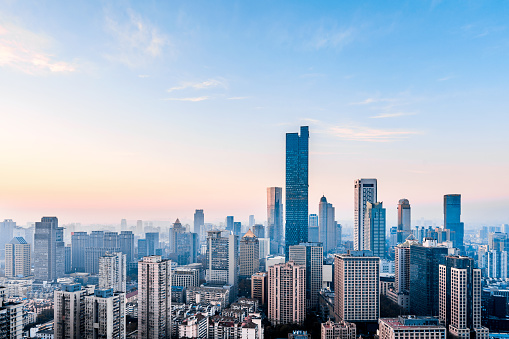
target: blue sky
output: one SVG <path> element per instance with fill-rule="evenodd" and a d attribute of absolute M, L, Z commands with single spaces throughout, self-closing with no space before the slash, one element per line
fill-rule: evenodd
<path fill-rule="evenodd" d="M 463 194 L 463 219 L 468 225 L 508 223 L 509 188 L 507 146 L 509 76 L 509 2 L 450 1 L 366 2 L 217 1 L 105 2 L 33 2 L 7 1 L 0 3 L 0 114 L 4 127 L 0 137 L 1 167 L 0 192 L 0 216 L 26 221 L 56 213 L 63 221 L 115 222 L 121 219 L 191 219 L 195 208 L 204 208 L 207 221 L 218 221 L 231 214 L 244 221 L 252 213 L 259 221 L 265 220 L 265 187 L 284 186 L 284 133 L 297 131 L 299 125 L 310 125 L 310 213 L 317 212 L 319 199 L 323 193 L 336 208 L 338 221 L 348 224 L 353 218 L 353 180 L 364 176 L 379 179 L 379 200 L 384 201 L 390 223 L 394 223 L 398 199 L 409 198 L 414 218 L 441 221 L 443 193 Z"/>

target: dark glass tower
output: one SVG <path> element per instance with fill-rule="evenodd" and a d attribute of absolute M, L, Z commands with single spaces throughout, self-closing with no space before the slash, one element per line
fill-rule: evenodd
<path fill-rule="evenodd" d="M 452 232 L 454 232 L 454 237 L 452 240 L 454 247 L 462 249 L 463 248 L 464 228 L 464 224 L 460 221 L 461 211 L 461 194 L 450 194 L 448 195 L 444 195 L 444 228 L 450 230 L 452 238 Z"/>
<path fill-rule="evenodd" d="M 286 133 L 286 214 L 285 237 L 285 255 L 287 259 L 289 255 L 289 246 L 296 245 L 308 241 L 308 166 L 309 144 L 309 130 L 308 126 L 301 126 L 300 131 L 300 135 L 297 133 Z"/>

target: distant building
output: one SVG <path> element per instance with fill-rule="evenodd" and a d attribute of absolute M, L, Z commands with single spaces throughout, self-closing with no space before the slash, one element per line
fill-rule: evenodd
<path fill-rule="evenodd" d="M 134 234 L 130 231 L 121 231 L 120 235 L 119 236 L 119 251 L 126 255 L 126 262 L 129 263 L 134 261 L 135 259 L 134 235 Z"/>
<path fill-rule="evenodd" d="M 85 272 L 86 268 L 85 259 L 85 250 L 89 245 L 89 235 L 85 232 L 73 232 L 71 236 L 71 252 L 72 270 L 75 272 Z"/>
<path fill-rule="evenodd" d="M 256 224 L 251 227 L 252 231 L 256 237 L 256 238 L 260 239 L 261 238 L 265 238 L 265 229 L 263 225 L 261 224 Z"/>
<path fill-rule="evenodd" d="M 240 241 L 239 252 L 239 276 L 242 278 L 250 277 L 250 276 L 259 271 L 260 262 L 259 257 L 259 244 L 258 240 L 254 234 L 250 229 L 242 238 Z"/>
<path fill-rule="evenodd" d="M 305 273 L 306 269 L 304 265 L 298 265 L 291 261 L 286 263 L 273 265 L 269 269 L 268 286 L 269 304 L 268 308 L 269 312 L 269 320 L 273 325 L 280 324 L 289 324 L 293 323 L 300 324 L 304 322 L 306 313 L 305 300 L 305 294 L 306 278 Z"/>
<path fill-rule="evenodd" d="M 170 258 L 179 265 L 186 265 L 191 264 L 196 262 L 199 244 L 198 234 L 196 233 L 187 232 L 186 227 L 185 229 L 180 222 L 177 218 L 172 228 L 169 229 L 169 244 Z"/>
<path fill-rule="evenodd" d="M 283 206 L 282 187 L 267 187 L 267 228 L 265 237 L 276 243 L 276 248 L 280 249 L 279 248 L 283 243 L 284 232 L 283 225 Z"/>
<path fill-rule="evenodd" d="M 354 250 L 365 250 L 364 239 L 365 239 L 364 232 L 364 220 L 368 201 L 369 202 L 374 204 L 377 200 L 377 179 L 360 179 L 355 181 L 354 186 Z"/>
<path fill-rule="evenodd" d="M 203 209 L 196 209 L 194 214 L 193 231 L 191 232 L 198 234 L 199 243 L 203 237 L 203 228 L 205 223 L 204 222 L 204 213 Z"/>
<path fill-rule="evenodd" d="M 226 226 L 226 230 L 230 231 L 234 231 L 234 216 L 227 216 L 225 222 Z"/>
<path fill-rule="evenodd" d="M 55 217 L 43 217 L 40 222 L 36 222 L 35 226 L 34 243 L 34 263 L 35 279 L 43 281 L 53 281 L 64 276 L 65 268 L 65 246 L 63 236 L 63 228 L 58 226 L 58 219 Z"/>
<path fill-rule="evenodd" d="M 382 258 L 386 257 L 385 251 L 386 239 L 386 211 L 381 202 L 376 203 L 366 202 L 366 209 L 364 221 L 364 250 L 372 251 L 374 256 Z"/>
<path fill-rule="evenodd" d="M 195 287 L 199 286 L 200 281 L 199 276 L 200 274 L 199 269 L 184 267 L 186 266 L 181 266 L 173 269 L 172 274 L 172 286 L 181 286 L 186 288 L 191 287 Z"/>
<path fill-rule="evenodd" d="M 411 234 L 411 211 L 410 204 L 408 199 L 400 199 L 398 205 L 398 215 L 397 238 L 397 243 L 401 243 L 405 242 L 406 238 Z"/>
<path fill-rule="evenodd" d="M 319 236 L 320 238 L 319 232 L 319 218 L 317 214 L 310 214 L 309 217 L 308 239 L 309 242 L 319 242 Z"/>
<path fill-rule="evenodd" d="M 356 324 L 342 321 L 340 322 L 332 322 L 330 319 L 326 322 L 321 324 L 321 339 L 356 339 Z"/>
<path fill-rule="evenodd" d="M 455 234 L 453 240 L 452 238 L 454 248 L 463 248 L 464 229 L 464 225 L 461 221 L 461 194 L 450 194 L 448 195 L 444 195 L 444 229 L 448 229 Z"/>
<path fill-rule="evenodd" d="M 320 200 L 319 207 L 319 240 L 323 245 L 323 252 L 327 253 L 336 247 L 336 231 L 335 214 L 335 210 L 332 204 L 328 203 L 326 198 L 323 195 Z"/>
<path fill-rule="evenodd" d="M 31 249 L 30 244 L 27 243 L 24 238 L 20 237 L 14 237 L 10 242 L 5 245 L 5 276 L 8 278 L 23 277 L 27 277 L 31 275 Z"/>

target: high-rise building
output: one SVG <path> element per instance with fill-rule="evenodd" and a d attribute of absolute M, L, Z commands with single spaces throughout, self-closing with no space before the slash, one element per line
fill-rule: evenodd
<path fill-rule="evenodd" d="M 332 322 L 330 319 L 326 322 L 321 324 L 321 339 L 356 339 L 356 324 L 342 321 L 340 322 Z M 439 339 L 445 339 L 444 337 Z"/>
<path fill-rule="evenodd" d="M 286 133 L 286 140 L 286 214 L 285 237 L 285 255 L 288 259 L 289 251 L 289 246 L 296 245 L 308 241 L 308 194 L 309 138 L 309 130 L 308 126 L 301 126 L 300 131 L 300 135 L 297 133 Z"/>
<path fill-rule="evenodd" d="M 72 270 L 75 272 L 85 272 L 86 267 L 85 262 L 85 250 L 89 245 L 89 235 L 85 232 L 73 232 L 71 236 L 71 252 Z"/>
<path fill-rule="evenodd" d="M 258 239 L 261 238 L 265 238 L 265 227 L 261 224 L 254 224 L 251 229 L 254 234 Z"/>
<path fill-rule="evenodd" d="M 92 231 L 89 236 L 89 243 L 88 247 L 99 248 L 103 248 L 104 246 L 104 231 Z"/>
<path fill-rule="evenodd" d="M 240 241 L 239 250 L 239 277 L 244 278 L 250 277 L 254 274 L 259 271 L 260 262 L 259 257 L 259 243 L 258 239 L 251 230 L 247 230 L 249 231 L 244 235 Z"/>
<path fill-rule="evenodd" d="M 464 229 L 464 225 L 461 221 L 461 194 L 450 194 L 448 195 L 444 195 L 444 229 L 447 229 L 454 233 L 453 242 L 454 247 L 462 249 L 463 247 Z"/>
<path fill-rule="evenodd" d="M 241 235 L 241 231 L 242 227 L 241 222 L 234 222 L 234 226 L 233 231 L 234 235 L 239 236 Z"/>
<path fill-rule="evenodd" d="M 138 339 L 159 339 L 164 338 L 169 339 L 171 336 L 171 261 L 162 259 L 161 256 L 148 256 L 143 258 L 138 264 Z"/>
<path fill-rule="evenodd" d="M 227 216 L 225 220 L 226 230 L 231 231 L 235 230 L 234 229 L 234 216 Z"/>
<path fill-rule="evenodd" d="M 508 233 L 495 232 L 493 233 L 489 233 L 488 236 L 488 242 L 489 250 L 505 251 L 509 251 L 509 242 Z"/>
<path fill-rule="evenodd" d="M 81 337 L 85 339 L 108 338 L 126 338 L 126 304 L 125 293 L 119 292 L 114 292 L 113 289 L 98 289 L 94 291 L 94 295 L 84 296 L 84 335 Z"/>
<path fill-rule="evenodd" d="M 104 232 L 104 247 L 109 248 L 118 248 L 120 247 L 118 239 L 118 233 L 116 232 Z"/>
<path fill-rule="evenodd" d="M 141 220 L 137 220 L 136 229 L 136 233 L 140 235 L 143 233 L 143 221 Z"/>
<path fill-rule="evenodd" d="M 73 273 L 72 268 L 72 250 L 71 245 L 67 245 L 64 247 L 65 263 L 65 269 L 64 273 L 66 274 L 70 274 Z"/>
<path fill-rule="evenodd" d="M 149 232 L 145 234 L 145 238 L 147 242 L 147 250 L 148 256 L 155 255 L 156 253 L 156 249 L 160 248 L 159 243 L 159 233 L 155 232 Z"/>
<path fill-rule="evenodd" d="M 401 243 L 405 242 L 406 238 L 410 235 L 411 231 L 411 211 L 410 204 L 408 199 L 400 199 L 398 205 L 398 215 L 397 238 L 397 243 Z"/>
<path fill-rule="evenodd" d="M 112 289 L 116 292 L 126 292 L 126 255 L 120 252 L 114 253 L 107 253 L 99 258 L 99 289 Z"/>
<path fill-rule="evenodd" d="M 373 255 L 381 258 L 385 258 L 386 230 L 386 211 L 381 202 L 377 203 L 366 202 L 366 209 L 364 221 L 364 250 L 368 250 L 373 252 Z"/>
<path fill-rule="evenodd" d="M 284 231 L 283 230 L 283 206 L 282 187 L 267 187 L 267 228 L 265 237 L 269 238 L 276 243 L 278 247 L 283 244 Z"/>
<path fill-rule="evenodd" d="M 306 243 L 302 243 L 298 245 L 292 245 L 289 249 L 289 260 L 297 264 L 302 265 L 306 268 L 306 305 L 307 309 L 318 309 L 318 296 L 323 284 L 323 248 L 321 243 L 314 243 L 308 242 Z"/>
<path fill-rule="evenodd" d="M 204 222 L 204 214 L 203 209 L 196 209 L 194 215 L 193 231 L 191 232 L 198 234 L 198 235 L 199 242 L 201 242 L 203 237 L 203 228 L 205 223 Z"/>
<path fill-rule="evenodd" d="M 395 290 L 394 292 L 397 298 L 397 303 L 407 311 L 409 310 L 410 306 L 410 299 L 409 295 L 410 291 L 410 255 L 411 245 L 419 243 L 413 237 L 413 235 L 409 235 L 406 241 L 400 244 L 395 247 Z"/>
<path fill-rule="evenodd" d="M 5 245 L 5 276 L 8 278 L 23 277 L 27 277 L 31 275 L 31 249 L 30 244 L 27 243 L 24 238 L 20 237 L 14 237 L 10 242 Z"/>
<path fill-rule="evenodd" d="M 336 247 L 338 247 L 342 246 L 342 225 L 336 222 L 335 221 L 336 227 Z"/>
<path fill-rule="evenodd" d="M 238 247 L 238 236 L 231 234 L 226 237 L 221 237 L 221 231 L 217 230 L 208 231 L 207 244 L 207 256 L 206 279 L 207 282 L 217 284 L 227 284 L 233 286 L 234 293 L 238 285 L 238 268 L 239 264 Z M 236 296 L 232 296 L 233 300 Z"/>
<path fill-rule="evenodd" d="M 2 222 L 0 222 L 0 234 L 2 235 L 0 238 L 0 249 L 4 249 L 6 244 L 11 240 L 14 236 L 13 232 L 16 226 L 16 222 L 15 222 L 11 219 L 6 219 Z"/>
<path fill-rule="evenodd" d="M 0 338 L 21 339 L 23 336 L 23 326 L 24 304 L 21 302 L 8 302 L 6 299 L 6 287 L 0 287 Z"/>
<path fill-rule="evenodd" d="M 84 319 L 84 298 L 87 292 L 82 288 L 80 284 L 71 284 L 67 285 L 63 285 L 61 290 L 54 291 L 54 338 L 76 339 L 84 337 L 84 328 L 85 324 Z"/>
<path fill-rule="evenodd" d="M 198 236 L 196 233 L 187 232 L 186 228 L 182 226 L 178 218 L 177 218 L 172 228 L 169 229 L 169 246 L 170 258 L 179 265 L 187 265 L 196 262 L 199 245 L 199 241 Z"/>
<path fill-rule="evenodd" d="M 299 265 L 291 261 L 281 264 L 275 264 L 269 268 L 268 286 L 269 304 L 268 308 L 269 312 L 269 320 L 273 325 L 282 324 L 301 324 L 304 322 L 306 313 L 305 300 L 305 288 L 306 282 L 305 273 L 306 269 L 304 265 Z"/>
<path fill-rule="evenodd" d="M 486 252 L 487 263 L 486 268 L 488 278 L 507 279 L 508 275 L 508 255 L 507 251 L 493 250 L 489 250 L 491 251 Z"/>
<path fill-rule="evenodd" d="M 58 226 L 58 219 L 55 217 L 43 217 L 40 222 L 36 222 L 35 227 L 34 241 L 35 243 L 34 249 L 35 255 L 34 259 L 35 277 L 36 280 L 47 281 L 52 281 L 64 276 L 65 266 L 65 245 L 63 239 L 63 228 Z"/>
<path fill-rule="evenodd" d="M 266 305 L 268 301 L 268 277 L 267 272 L 258 272 L 251 276 L 251 299 L 257 299 L 262 305 Z"/>
<path fill-rule="evenodd" d="M 335 255 L 334 271 L 335 299 L 334 310 L 336 314 L 336 320 L 352 322 L 376 322 L 379 317 L 379 274 L 380 258 L 373 256 L 372 251 L 351 251 L 347 254 Z"/>
<path fill-rule="evenodd" d="M 335 210 L 332 204 L 328 203 L 324 195 L 320 200 L 319 207 L 319 240 L 323 245 L 323 249 L 324 253 L 328 253 L 328 252 L 336 247 L 336 231 L 335 214 Z"/>
<path fill-rule="evenodd" d="M 481 270 L 474 268 L 474 259 L 462 256 L 447 256 L 444 263 L 439 266 L 440 287 L 439 300 L 439 318 L 445 324 L 449 334 L 454 337 L 484 339 L 488 339 L 488 329 L 481 326 Z"/>
<path fill-rule="evenodd" d="M 354 184 L 354 250 L 361 250 L 365 249 L 364 244 L 364 220 L 366 211 L 367 203 L 375 203 L 377 200 L 377 179 L 357 179 Z"/>
<path fill-rule="evenodd" d="M 439 265 L 448 254 L 448 248 L 444 246 L 438 246 L 436 240 L 428 239 L 422 244 L 412 244 L 410 248 L 409 270 L 410 274 L 409 290 L 410 296 L 410 313 L 419 316 L 439 316 Z"/>
<path fill-rule="evenodd" d="M 146 239 L 138 239 L 138 245 L 137 252 L 138 259 L 140 259 L 146 256 L 148 256 L 148 244 Z"/>
<path fill-rule="evenodd" d="M 129 263 L 133 262 L 135 259 L 134 237 L 134 234 L 130 231 L 121 231 L 120 235 L 119 236 L 119 251 L 126 255 L 126 262 Z"/>
<path fill-rule="evenodd" d="M 309 217 L 308 239 L 308 242 L 319 242 L 320 235 L 319 224 L 319 218 L 317 214 L 310 214 Z"/>
<path fill-rule="evenodd" d="M 127 225 L 127 220 L 125 219 L 121 219 L 120 228 L 121 231 L 127 231 L 128 226 Z"/>
<path fill-rule="evenodd" d="M 254 215 L 249 215 L 249 222 L 248 227 L 250 228 L 255 225 L 255 219 Z"/>

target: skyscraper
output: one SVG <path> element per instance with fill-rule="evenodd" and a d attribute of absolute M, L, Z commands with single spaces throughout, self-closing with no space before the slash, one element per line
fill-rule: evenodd
<path fill-rule="evenodd" d="M 308 126 L 301 126 L 300 131 L 300 135 L 297 133 L 286 133 L 286 140 L 286 214 L 285 237 L 285 255 L 287 259 L 289 255 L 289 246 L 296 245 L 308 241 L 308 184 L 309 130 Z"/>
<path fill-rule="evenodd" d="M 63 228 L 58 226 L 58 219 L 55 217 L 43 217 L 40 222 L 36 222 L 35 227 L 34 241 L 35 243 L 34 249 L 35 255 L 34 259 L 35 279 L 43 281 L 52 281 L 64 276 L 65 266 L 65 245 L 63 239 Z"/>
<path fill-rule="evenodd" d="M 116 292 L 112 289 L 96 289 L 93 295 L 84 296 L 84 335 L 81 337 L 85 339 L 108 338 L 125 338 L 126 334 L 126 322 L 125 315 L 126 305 L 125 294 L 121 292 Z"/>
<path fill-rule="evenodd" d="M 239 276 L 243 278 L 249 277 L 259 271 L 260 262 L 259 259 L 259 243 L 258 239 L 251 230 L 247 230 L 249 231 L 241 238 L 239 248 Z"/>
<path fill-rule="evenodd" d="M 241 229 L 242 227 L 241 222 L 234 222 L 233 232 L 236 236 L 240 236 L 241 234 Z"/>
<path fill-rule="evenodd" d="M 31 275 L 31 251 L 30 244 L 27 243 L 24 238 L 20 237 L 14 237 L 10 242 L 5 245 L 5 276 L 8 278 L 23 277 L 27 277 Z"/>
<path fill-rule="evenodd" d="M 145 236 L 147 243 L 147 250 L 148 256 L 155 255 L 156 253 L 156 249 L 160 248 L 159 247 L 159 233 L 155 232 L 149 232 L 145 234 Z"/>
<path fill-rule="evenodd" d="M 217 284 L 228 284 L 233 286 L 233 291 L 236 290 L 238 283 L 238 266 L 239 262 L 238 249 L 238 236 L 231 234 L 226 237 L 221 237 L 221 231 L 217 230 L 208 231 L 207 244 L 207 256 L 206 281 Z"/>
<path fill-rule="evenodd" d="M 275 247 L 279 249 L 280 246 L 283 245 L 283 206 L 282 187 L 267 187 L 267 228 L 265 237 L 276 243 Z"/>
<path fill-rule="evenodd" d="M 308 242 L 290 246 L 289 251 L 289 261 L 292 261 L 297 264 L 306 266 L 306 305 L 307 309 L 318 309 L 318 294 L 322 287 L 323 279 L 323 248 L 321 243 L 314 243 Z"/>
<path fill-rule="evenodd" d="M 335 303 L 334 310 L 336 314 L 336 320 L 352 322 L 376 322 L 379 317 L 379 269 L 380 261 L 379 257 L 373 256 L 371 251 L 350 251 L 349 254 L 344 254 L 336 255 L 334 265 Z"/>
<path fill-rule="evenodd" d="M 256 224 L 252 226 L 252 231 L 257 238 L 265 238 L 265 227 L 261 224 Z"/>
<path fill-rule="evenodd" d="M 107 253 L 99 258 L 99 289 L 113 289 L 114 292 L 126 292 L 126 255 L 120 252 L 114 253 Z"/>
<path fill-rule="evenodd" d="M 104 232 L 104 247 L 107 248 L 118 248 L 120 247 L 118 239 L 118 233 L 116 232 Z"/>
<path fill-rule="evenodd" d="M 447 256 L 444 263 L 439 266 L 440 283 L 439 304 L 439 319 L 445 324 L 449 334 L 455 337 L 466 338 L 474 337 L 478 339 L 488 338 L 488 330 L 481 326 L 481 270 L 474 268 L 474 259 L 469 257 L 451 256 Z"/>
<path fill-rule="evenodd" d="M 309 217 L 308 239 L 309 242 L 319 242 L 320 235 L 319 232 L 319 218 L 317 214 L 310 214 Z"/>
<path fill-rule="evenodd" d="M 196 209 L 194 215 L 193 231 L 191 232 L 198 234 L 198 238 L 201 243 L 201 241 L 203 236 L 203 232 L 202 228 L 204 227 L 204 214 L 203 209 Z"/>
<path fill-rule="evenodd" d="M 16 222 L 15 221 L 14 223 L 12 219 L 6 219 L 2 222 L 0 222 L 0 234 L 2 235 L 0 238 L 0 249 L 4 249 L 6 243 L 7 244 L 13 237 L 13 231 L 16 226 Z"/>
<path fill-rule="evenodd" d="M 63 284 L 61 290 L 54 291 L 54 338 L 63 338 L 76 339 L 84 337 L 84 299 L 86 294 L 86 290 L 82 288 L 80 284 Z"/>
<path fill-rule="evenodd" d="M 306 313 L 305 300 L 305 287 L 306 283 L 305 274 L 305 266 L 290 262 L 278 264 L 269 267 L 268 286 L 269 304 L 268 308 L 269 314 L 269 320 L 273 325 L 280 324 L 301 324 L 304 322 Z"/>
<path fill-rule="evenodd" d="M 400 199 L 398 205 L 398 221 L 397 232 L 398 230 L 397 241 L 399 243 L 403 243 L 410 234 L 411 232 L 411 211 L 410 204 L 408 199 Z"/>
<path fill-rule="evenodd" d="M 464 224 L 460 221 L 461 215 L 461 194 L 450 194 L 448 195 L 444 195 L 444 228 L 449 230 L 454 233 L 453 244 L 454 247 L 462 249 L 463 248 L 464 228 Z"/>
<path fill-rule="evenodd" d="M 127 220 L 125 219 L 121 219 L 120 230 L 122 231 L 126 231 L 127 229 Z"/>
<path fill-rule="evenodd" d="M 364 221 L 367 203 L 369 202 L 373 203 L 377 201 L 377 179 L 360 179 L 355 181 L 354 186 L 354 250 L 364 250 Z"/>
<path fill-rule="evenodd" d="M 250 227 L 250 228 L 255 225 L 255 219 L 254 215 L 249 215 L 249 223 L 248 227 Z"/>
<path fill-rule="evenodd" d="M 336 247 L 336 231 L 335 214 L 335 210 L 332 204 L 328 203 L 324 195 L 320 200 L 319 207 L 319 240 L 323 245 L 323 252 L 327 253 Z"/>
<path fill-rule="evenodd" d="M 268 281 L 267 276 L 268 278 L 267 272 L 258 272 L 251 276 L 251 298 L 256 299 L 262 304 L 260 305 L 265 305 L 268 301 Z"/>
<path fill-rule="evenodd" d="M 198 239 L 198 235 L 195 233 L 187 232 L 185 226 L 184 228 L 177 217 L 177 219 L 172 228 L 169 229 L 169 244 L 170 258 L 174 261 L 178 263 L 178 265 L 187 265 L 196 262 L 199 243 Z"/>
<path fill-rule="evenodd" d="M 136 233 L 140 235 L 143 233 L 143 221 L 141 220 L 137 220 L 136 229 Z"/>
<path fill-rule="evenodd" d="M 225 220 L 226 230 L 231 231 L 235 230 L 234 229 L 234 216 L 227 216 Z"/>
<path fill-rule="evenodd" d="M 121 231 L 120 235 L 119 236 L 119 248 L 122 253 L 126 255 L 126 262 L 129 263 L 134 261 L 135 259 L 134 238 L 134 234 L 130 231 Z"/>
<path fill-rule="evenodd" d="M 373 252 L 373 255 L 381 258 L 385 258 L 386 230 L 386 211 L 381 202 L 377 203 L 366 202 L 366 209 L 364 221 L 364 250 L 368 250 Z"/>
<path fill-rule="evenodd" d="M 143 258 L 138 264 L 138 339 L 159 339 L 164 338 L 169 339 L 171 336 L 171 261 L 162 259 L 161 256 L 148 256 Z"/>
<path fill-rule="evenodd" d="M 72 270 L 75 272 L 85 272 L 86 267 L 85 260 L 85 250 L 89 245 L 89 235 L 85 232 L 73 232 L 71 236 L 71 252 Z"/>

